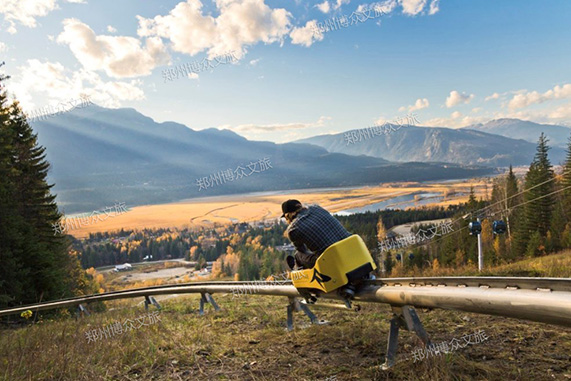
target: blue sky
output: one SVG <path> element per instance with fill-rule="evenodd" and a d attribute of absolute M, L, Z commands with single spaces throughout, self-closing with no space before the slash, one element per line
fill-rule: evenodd
<path fill-rule="evenodd" d="M 284 142 L 320 134 L 333 133 L 366 126 L 415 113 L 421 125 L 455 128 L 505 117 L 571 126 L 571 22 L 571 1 L 527 1 L 391 0 L 376 2 L 357 2 L 353 0 L 316 1 L 222 0 L 155 1 L 115 0 L 0 0 L 0 60 L 6 61 L 3 72 L 13 77 L 6 86 L 28 112 L 88 95 L 93 102 L 105 107 L 131 107 L 158 121 L 176 121 L 197 130 L 212 127 L 230 129 L 250 139 Z M 167 68 L 223 54 L 232 50 L 237 61 L 186 77 L 165 82 L 162 72 Z M 376 7 L 384 12 L 382 16 L 320 34 L 313 31 L 316 23 Z"/>

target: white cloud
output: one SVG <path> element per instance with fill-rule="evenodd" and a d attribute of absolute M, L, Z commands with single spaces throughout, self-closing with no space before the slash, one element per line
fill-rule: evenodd
<path fill-rule="evenodd" d="M 290 34 L 290 38 L 292 39 L 292 44 L 297 44 L 302 45 L 308 47 L 312 45 L 316 41 L 320 41 L 324 39 L 323 33 L 319 32 L 315 33 L 317 26 L 317 20 L 308 21 L 304 27 L 297 27 L 292 30 Z"/>
<path fill-rule="evenodd" d="M 433 15 L 439 11 L 439 0 L 432 0 L 430 4 L 429 13 L 429 15 Z"/>
<path fill-rule="evenodd" d="M 400 3 L 403 8 L 403 13 L 410 15 L 415 15 L 421 12 L 422 11 L 426 4 L 427 0 L 400 0 Z"/>
<path fill-rule="evenodd" d="M 552 123 L 569 126 L 571 117 L 571 102 L 568 102 L 562 105 L 550 107 L 545 107 L 541 109 L 510 110 L 503 112 L 499 112 L 494 115 L 494 118 L 515 118 L 532 121 L 538 123 Z"/>
<path fill-rule="evenodd" d="M 256 66 L 261 59 L 254 59 L 250 61 L 249 64 L 252 66 Z"/>
<path fill-rule="evenodd" d="M 427 98 L 419 99 L 421 98 L 417 99 L 414 106 L 413 107 L 409 107 L 409 111 L 413 111 L 423 109 L 429 107 L 429 102 Z"/>
<path fill-rule="evenodd" d="M 52 11 L 57 8 L 56 0 L 2 0 L 0 7 L 0 14 L 3 14 L 5 19 L 9 24 L 7 31 L 12 34 L 16 33 L 16 22 L 30 28 L 35 28 L 37 25 L 36 18 L 45 16 Z"/>
<path fill-rule="evenodd" d="M 5 43 L 1 42 L 0 43 L 0 53 L 3 52 L 7 51 L 8 49 L 7 45 Z"/>
<path fill-rule="evenodd" d="M 393 123 L 391 124 L 401 123 L 403 119 L 410 117 L 412 118 L 414 116 L 416 119 L 417 115 L 415 114 L 410 114 L 410 113 L 406 116 L 400 115 L 394 116 L 394 117 L 390 119 L 386 118 L 383 116 L 378 117 L 374 122 L 374 124 L 378 125 L 382 125 L 386 123 Z M 406 111 L 406 107 L 402 106 L 404 107 L 399 108 L 399 112 L 401 112 Z M 416 120 L 417 121 L 412 124 L 417 125 L 416 123 L 419 122 L 417 118 Z M 408 106 L 411 107 L 413 106 Z"/>
<path fill-rule="evenodd" d="M 138 33 L 140 37 L 156 36 L 170 40 L 174 51 L 194 55 L 207 49 L 209 58 L 224 54 L 230 51 L 235 51 L 238 59 L 244 55 L 247 46 L 262 42 L 269 44 L 276 42 L 283 43 L 283 39 L 289 33 L 291 13 L 284 9 L 273 9 L 266 5 L 263 0 L 216 0 L 216 5 L 220 11 L 218 17 L 203 14 L 202 9 L 203 5 L 200 0 L 189 0 L 179 3 L 165 16 L 157 16 L 151 19 L 138 16 L 139 24 Z"/>
<path fill-rule="evenodd" d="M 548 115 L 550 119 L 560 120 L 562 121 L 566 119 L 568 121 L 571 117 L 571 103 L 566 103 L 568 104 L 563 105 L 552 111 Z"/>
<path fill-rule="evenodd" d="M 316 7 L 323 13 L 329 13 L 331 9 L 329 2 L 326 0 L 324 2 L 316 5 L 315 7 Z"/>
<path fill-rule="evenodd" d="M 404 106 L 399 108 L 399 111 L 402 112 L 406 110 L 410 112 L 417 110 L 423 109 L 429 107 L 429 102 L 427 98 L 422 98 L 424 99 L 418 98 L 420 99 L 417 99 L 414 105 Z"/>
<path fill-rule="evenodd" d="M 508 106 L 511 110 L 522 108 L 529 106 L 533 104 L 540 104 L 549 101 L 557 99 L 563 99 L 571 97 L 571 84 L 566 84 L 562 86 L 557 85 L 552 89 L 548 90 L 542 94 L 536 91 L 528 92 L 524 92 L 517 94 L 509 101 Z"/>
<path fill-rule="evenodd" d="M 350 0 L 336 0 L 336 4 L 334 5 L 334 9 L 336 10 L 340 8 L 341 6 L 345 4 L 349 4 L 350 2 Z"/>
<path fill-rule="evenodd" d="M 332 119 L 331 117 L 321 116 L 316 122 L 312 122 L 306 123 L 300 122 L 281 124 L 272 124 L 264 125 L 250 124 L 246 124 L 240 125 L 235 127 L 225 126 L 224 127 L 236 132 L 259 133 L 263 133 L 279 131 L 286 131 L 304 129 L 308 128 L 323 127 L 327 121 Z"/>
<path fill-rule="evenodd" d="M 7 31 L 12 34 L 17 33 L 16 24 L 17 23 L 30 28 L 34 28 L 38 25 L 36 19 L 40 17 L 44 17 L 54 10 L 59 8 L 57 4 L 57 0 L 0 0 L 0 14 L 3 14 L 5 21 L 7 21 L 9 25 Z M 69 3 L 73 3 L 86 4 L 86 0 L 65 0 Z"/>
<path fill-rule="evenodd" d="M 369 4 L 368 8 L 363 6 L 362 10 L 369 9 L 377 9 L 381 12 L 385 14 L 389 14 L 390 13 L 396 8 L 398 4 L 397 0 L 387 0 L 383 2 Z M 361 7 L 360 5 L 359 8 Z"/>
<path fill-rule="evenodd" d="M 107 36 L 103 35 L 97 36 L 91 28 L 77 19 L 64 19 L 64 31 L 58 36 L 57 41 L 62 44 L 67 44 L 79 62 L 88 70 L 103 70 L 111 77 L 120 78 L 147 75 L 157 66 L 167 64 L 170 58 L 160 38 L 156 37 L 147 38 L 144 47 L 141 46 L 141 41 L 137 38 L 121 36 Z"/>
<path fill-rule="evenodd" d="M 495 92 L 485 97 L 485 101 L 505 99 L 511 97 L 509 101 L 502 102 L 502 109 L 494 112 L 488 112 L 484 107 L 475 107 L 471 109 L 470 115 L 464 115 L 460 112 L 454 111 L 447 117 L 439 117 L 428 120 L 424 125 L 434 127 L 440 127 L 457 128 L 501 118 L 515 118 L 540 123 L 555 124 L 571 126 L 571 100 L 564 103 L 553 101 L 571 99 L 571 84 L 554 85 L 554 87 L 542 93 L 536 91 L 518 90 L 501 93 Z M 446 104 L 449 108 L 462 103 L 468 103 L 474 98 L 473 94 L 468 95 L 451 90 L 450 95 L 446 100 Z M 398 110 L 403 111 L 413 106 L 403 107 Z M 528 107 L 540 104 L 546 105 L 538 107 Z"/>
<path fill-rule="evenodd" d="M 52 104 L 62 101 L 67 101 L 78 98 L 82 95 L 87 95 L 94 103 L 106 107 L 120 107 L 122 101 L 143 100 L 145 96 L 141 87 L 142 83 L 138 80 L 124 81 L 103 81 L 98 74 L 82 69 L 78 71 L 68 71 L 58 62 L 43 62 L 33 59 L 27 61 L 25 65 L 18 68 L 21 74 L 14 77 L 13 85 L 9 87 L 27 112 L 38 107 L 33 101 L 36 97 L 40 99 L 49 99 Z M 46 106 L 43 101 L 39 106 Z"/>
<path fill-rule="evenodd" d="M 108 25 L 106 29 L 107 29 L 107 32 L 112 33 L 116 33 L 117 31 L 117 29 L 110 25 Z"/>
<path fill-rule="evenodd" d="M 467 104 L 474 98 L 474 94 L 467 95 L 464 93 L 460 94 L 458 91 L 454 90 L 455 91 L 451 91 L 449 97 L 448 96 L 445 103 L 448 108 L 449 108 L 453 107 L 461 103 Z"/>
<path fill-rule="evenodd" d="M 434 118 L 427 121 L 422 124 L 429 127 L 437 127 L 458 128 L 463 127 L 474 124 L 486 122 L 491 119 L 486 117 L 480 116 L 465 116 L 460 112 L 456 111 L 452 112 L 448 118 Z"/>
<path fill-rule="evenodd" d="M 196 73 L 193 72 L 188 74 L 189 79 L 199 79 L 199 75 Z"/>
<path fill-rule="evenodd" d="M 387 15 L 394 11 L 398 5 L 402 5 L 403 9 L 403 13 L 410 15 L 415 15 L 421 13 L 425 7 L 428 0 L 386 0 L 381 2 L 362 4 L 358 5 L 357 12 L 365 12 L 371 10 L 375 10 L 375 15 L 379 10 L 382 14 Z M 299 44 L 310 47 L 314 41 L 323 39 L 322 33 L 308 30 L 307 26 L 315 20 L 306 23 L 306 26 L 301 28 L 294 28 L 290 34 L 294 44 Z M 326 1 L 315 6 L 325 13 L 330 11 L 332 2 Z M 435 14 L 438 10 L 438 0 L 432 0 L 430 7 L 430 15 Z M 333 7 L 335 11 L 344 4 L 348 4 L 351 0 L 337 0 Z M 377 20 L 376 24 L 381 26 L 381 20 Z M 315 39 L 313 35 L 319 37 Z M 300 31 L 299 29 L 305 29 Z"/>
<path fill-rule="evenodd" d="M 456 128 L 479 123 L 484 123 L 490 120 L 504 118 L 515 118 L 534 122 L 538 123 L 555 124 L 571 126 L 569 122 L 571 118 L 571 101 L 562 105 L 551 107 L 545 107 L 541 109 L 529 109 L 507 110 L 482 114 L 483 109 L 479 107 L 474 108 L 470 111 L 475 115 L 469 116 L 465 116 L 461 113 L 457 111 L 453 112 L 449 117 L 438 118 L 434 118 L 426 122 L 426 126 Z M 562 96 L 565 91 L 564 87 L 559 87 L 557 91 L 554 90 L 553 93 Z"/>

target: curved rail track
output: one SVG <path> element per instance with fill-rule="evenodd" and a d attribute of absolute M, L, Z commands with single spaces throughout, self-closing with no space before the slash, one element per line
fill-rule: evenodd
<path fill-rule="evenodd" d="M 355 300 L 369 302 L 386 303 L 395 307 L 408 306 L 424 308 L 440 308 L 517 318 L 571 327 L 571 279 L 567 278 L 474 277 L 414 277 L 412 278 L 387 278 L 365 281 L 363 287 L 356 293 Z M 81 304 L 127 298 L 146 297 L 165 294 L 194 293 L 208 294 L 238 292 L 289 297 L 293 298 L 301 296 L 289 281 L 279 285 L 272 282 L 254 282 L 245 282 L 224 281 L 220 282 L 202 282 L 166 285 L 110 292 L 35 304 L 0 310 L 0 317 L 20 313 L 27 310 L 37 311 L 77 306 Z M 323 298 L 339 299 L 336 294 L 327 294 Z"/>

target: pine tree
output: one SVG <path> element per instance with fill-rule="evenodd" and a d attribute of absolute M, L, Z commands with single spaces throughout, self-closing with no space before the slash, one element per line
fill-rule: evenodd
<path fill-rule="evenodd" d="M 515 249 L 521 254 L 525 251 L 528 254 L 532 252 L 537 254 L 539 252 L 535 249 L 530 249 L 530 237 L 537 231 L 542 242 L 550 228 L 555 196 L 551 194 L 554 190 L 554 173 L 550 162 L 548 158 L 548 150 L 550 149 L 547 144 L 548 140 L 542 132 L 539 139 L 536 154 L 527 174 L 525 178 L 524 208 L 518 230 L 517 238 L 514 242 Z M 537 243 L 535 235 L 532 247 Z"/>
<path fill-rule="evenodd" d="M 505 199 L 505 194 L 504 190 L 506 189 L 506 183 L 505 179 L 501 178 L 497 178 L 494 182 L 492 189 L 491 204 L 494 208 L 491 208 L 494 213 L 500 211 L 504 209 Z"/>
<path fill-rule="evenodd" d="M 526 227 L 528 232 L 539 231 L 541 237 L 545 237 L 549 230 L 553 206 L 555 202 L 555 197 L 549 194 L 553 193 L 554 189 L 554 184 L 552 180 L 554 179 L 554 173 L 550 162 L 548 158 L 548 150 L 550 149 L 547 145 L 548 140 L 542 132 L 539 140 L 536 154 L 526 178 L 526 189 L 530 190 L 524 194 Z"/>
<path fill-rule="evenodd" d="M 513 239 L 512 234 L 512 226 L 516 226 L 517 224 L 520 209 L 515 208 L 513 207 L 521 204 L 522 195 L 519 195 L 518 183 L 511 164 L 510 165 L 508 175 L 506 176 L 505 187 L 505 200 L 502 206 L 505 210 L 506 226 L 507 224 L 508 249 L 510 253 L 510 258 L 512 255 L 512 243 Z"/>
<path fill-rule="evenodd" d="M 534 257 L 539 255 L 543 253 L 544 250 L 543 241 L 539 231 L 535 231 L 530 237 L 527 247 L 526 252 L 526 256 L 529 257 Z"/>
<path fill-rule="evenodd" d="M 554 205 L 553 211 L 551 219 L 550 230 L 548 233 L 550 236 L 549 246 L 546 240 L 546 250 L 548 253 L 552 252 L 556 252 L 562 249 L 564 246 L 562 242 L 562 234 L 565 229 L 566 225 L 566 218 L 565 216 L 566 212 L 563 205 L 563 195 L 560 194 L 556 195 L 557 201 Z"/>
<path fill-rule="evenodd" d="M 519 193 L 517 179 L 513 171 L 512 165 L 510 164 L 509 170 L 506 181 L 506 201 L 507 199 L 506 209 L 511 209 L 515 205 L 519 204 L 519 196 L 514 196 Z"/>
<path fill-rule="evenodd" d="M 474 189 L 472 185 L 470 187 L 469 199 L 468 202 L 467 207 L 469 211 L 473 211 L 477 209 L 477 205 L 478 205 L 475 195 Z"/>

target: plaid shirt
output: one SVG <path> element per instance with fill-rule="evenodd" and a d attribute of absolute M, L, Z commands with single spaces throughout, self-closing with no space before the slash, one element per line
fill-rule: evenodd
<path fill-rule="evenodd" d="M 292 242 L 298 251 L 309 254 L 308 248 L 314 254 L 320 255 L 331 245 L 352 235 L 342 226 L 340 222 L 336 219 L 326 210 L 318 206 L 310 206 L 306 209 L 300 211 L 296 217 L 289 226 L 286 231 L 288 237 Z"/>

